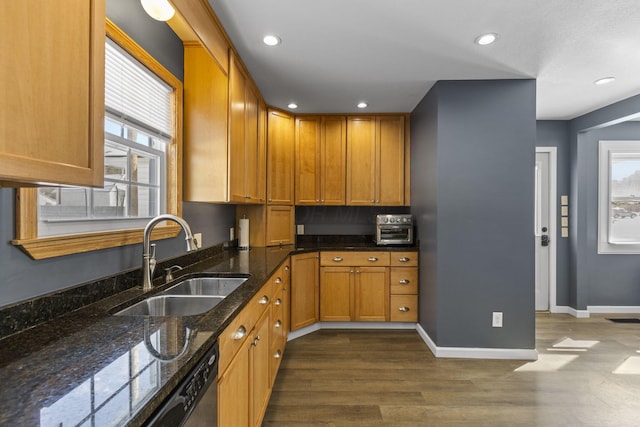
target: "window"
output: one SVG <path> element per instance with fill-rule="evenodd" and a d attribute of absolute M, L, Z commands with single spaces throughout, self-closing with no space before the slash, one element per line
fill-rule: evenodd
<path fill-rule="evenodd" d="M 640 253 L 640 141 L 599 141 L 599 232 L 598 253 Z"/>
<path fill-rule="evenodd" d="M 182 83 L 107 19 L 107 41 L 105 49 L 104 188 L 62 187 L 18 190 L 17 237 L 12 243 L 18 245 L 35 259 L 39 259 L 142 242 L 142 229 L 151 218 L 161 213 L 182 214 L 178 197 L 180 182 L 179 158 L 182 130 Z M 154 232 L 154 238 L 166 238 L 176 236 L 180 228 L 170 223 Z"/>

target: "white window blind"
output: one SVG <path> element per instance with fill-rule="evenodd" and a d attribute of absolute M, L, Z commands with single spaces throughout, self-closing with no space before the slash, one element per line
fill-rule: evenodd
<path fill-rule="evenodd" d="M 112 41 L 107 39 L 105 54 L 105 104 L 108 112 L 119 114 L 121 119 L 128 120 L 139 125 L 144 125 L 147 129 L 165 137 L 172 137 L 171 105 L 170 96 L 174 90 L 147 70 L 140 68 L 139 63 Z"/>

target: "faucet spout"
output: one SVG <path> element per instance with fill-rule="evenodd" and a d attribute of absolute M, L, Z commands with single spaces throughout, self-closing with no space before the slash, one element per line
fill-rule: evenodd
<path fill-rule="evenodd" d="M 197 249 L 197 243 L 188 224 L 183 218 L 170 214 L 162 214 L 151 219 L 147 224 L 143 233 L 143 291 L 149 291 L 152 287 L 152 281 L 156 263 L 155 256 L 155 250 L 151 251 L 151 233 L 157 224 L 164 221 L 172 221 L 180 225 L 185 234 L 186 246 L 187 253 Z"/>

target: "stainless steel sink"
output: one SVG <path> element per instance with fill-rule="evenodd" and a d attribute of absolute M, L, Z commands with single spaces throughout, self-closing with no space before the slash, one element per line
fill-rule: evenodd
<path fill-rule="evenodd" d="M 162 295 L 192 295 L 227 296 L 248 279 L 245 277 L 197 277 L 185 280 L 162 292 Z"/>
<path fill-rule="evenodd" d="M 204 313 L 212 309 L 224 299 L 224 296 L 182 295 L 161 295 L 148 298 L 129 307 L 115 314 L 121 316 L 190 316 Z"/>

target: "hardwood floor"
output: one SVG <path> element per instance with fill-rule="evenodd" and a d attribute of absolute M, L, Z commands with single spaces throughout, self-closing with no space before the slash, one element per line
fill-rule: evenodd
<path fill-rule="evenodd" d="M 615 324 L 600 316 L 580 320 L 564 314 L 537 314 L 536 348 L 541 356 L 537 362 L 494 360 L 436 359 L 415 331 L 368 331 L 322 330 L 289 342 L 262 426 L 576 426 L 640 426 L 640 324 Z M 627 373 L 614 373 L 618 369 Z"/>

